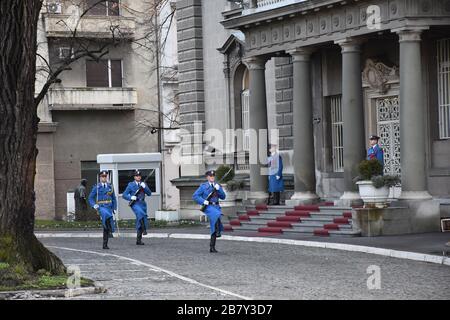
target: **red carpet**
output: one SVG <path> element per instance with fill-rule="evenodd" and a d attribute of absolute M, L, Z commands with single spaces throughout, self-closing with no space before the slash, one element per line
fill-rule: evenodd
<path fill-rule="evenodd" d="M 329 223 L 331 224 L 324 224 L 324 229 L 331 230 L 339 230 L 339 225 L 334 223 Z"/>
<path fill-rule="evenodd" d="M 268 209 L 268 206 L 263 204 L 259 205 L 256 205 L 256 210 L 259 210 L 264 211 Z"/>
<path fill-rule="evenodd" d="M 240 215 L 239 218 L 239 220 L 246 221 L 250 220 L 248 215 Z"/>
<path fill-rule="evenodd" d="M 281 216 L 276 218 L 277 221 L 282 221 L 297 222 L 301 222 L 301 216 Z"/>
<path fill-rule="evenodd" d="M 334 202 L 321 202 L 316 205 L 320 206 L 334 206 Z"/>
<path fill-rule="evenodd" d="M 288 228 L 292 228 L 292 227 L 291 223 L 287 222 L 279 221 L 271 221 L 267 223 L 268 228 L 269 227 L 273 227 Z"/>
<path fill-rule="evenodd" d="M 224 225 L 224 231 L 233 231 L 233 229 L 231 225 Z"/>
<path fill-rule="evenodd" d="M 259 212 L 256 210 L 247 210 L 247 215 L 250 216 L 254 216 L 259 215 Z"/>
<path fill-rule="evenodd" d="M 314 235 L 319 236 L 329 236 L 329 234 L 328 230 L 324 229 L 318 229 L 314 230 Z"/>
<path fill-rule="evenodd" d="M 242 223 L 238 220 L 231 220 L 230 223 L 231 226 L 234 226 L 232 225 L 236 226 L 240 226 L 241 224 Z"/>
<path fill-rule="evenodd" d="M 288 211 L 286 212 L 286 216 L 290 216 L 305 217 L 310 217 L 310 215 L 309 211 L 304 211 L 297 210 L 293 211 Z"/>
<path fill-rule="evenodd" d="M 343 215 L 343 217 L 348 218 L 352 218 L 352 212 L 344 212 Z"/>
<path fill-rule="evenodd" d="M 262 228 L 258 228 L 258 232 L 273 233 L 282 233 L 282 228 L 276 227 L 260 227 Z"/>
<path fill-rule="evenodd" d="M 348 224 L 349 222 L 348 218 L 342 217 L 337 217 L 339 218 L 334 218 L 333 221 L 334 223 L 339 224 Z"/>
<path fill-rule="evenodd" d="M 297 210 L 301 210 L 306 211 L 304 210 L 311 211 L 318 211 L 320 210 L 318 205 L 302 205 L 298 206 L 295 206 L 294 208 L 297 212 Z"/>

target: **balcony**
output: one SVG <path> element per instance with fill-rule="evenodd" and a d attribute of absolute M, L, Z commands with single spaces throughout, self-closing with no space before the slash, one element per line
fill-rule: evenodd
<path fill-rule="evenodd" d="M 84 38 L 112 38 L 114 34 L 115 39 L 116 38 L 130 39 L 134 37 L 136 26 L 135 19 L 131 17 L 115 16 L 90 16 L 86 15 L 82 17 L 77 27 L 77 22 L 71 15 L 59 14 L 44 14 L 45 22 L 45 30 L 47 37 L 73 37 L 74 30 L 76 29 L 76 36 Z"/>
<path fill-rule="evenodd" d="M 49 90 L 48 97 L 49 109 L 52 110 L 132 110 L 137 103 L 138 103 L 137 92 L 135 88 L 88 88 L 85 87 L 81 88 L 53 88 Z"/>

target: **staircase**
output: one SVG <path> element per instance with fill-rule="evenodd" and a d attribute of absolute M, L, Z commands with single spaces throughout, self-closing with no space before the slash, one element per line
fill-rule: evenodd
<path fill-rule="evenodd" d="M 237 211 L 237 215 L 233 217 L 229 217 L 229 223 L 224 226 L 226 231 L 253 231 L 268 234 L 294 233 L 319 236 L 350 236 L 348 237 L 360 236 L 360 232 L 353 231 L 352 226 L 352 207 L 340 207 L 334 206 L 332 202 L 323 202 L 315 205 L 283 206 L 269 206 L 265 205 L 249 206 Z"/>

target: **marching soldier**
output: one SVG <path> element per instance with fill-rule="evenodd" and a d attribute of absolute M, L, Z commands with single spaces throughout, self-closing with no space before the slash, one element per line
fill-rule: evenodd
<path fill-rule="evenodd" d="M 145 182 L 141 182 L 142 177 L 139 170 L 135 170 L 134 177 L 134 181 L 130 182 L 124 192 L 122 196 L 125 200 L 130 201 L 134 201 L 131 207 L 136 217 L 136 224 L 137 238 L 136 245 L 145 245 L 142 241 L 142 235 L 146 235 L 148 227 L 147 205 L 145 201 L 145 195 L 151 196 L 151 191 Z"/>
<path fill-rule="evenodd" d="M 215 182 L 215 171 L 211 170 L 205 173 L 207 181 L 200 185 L 193 195 L 193 200 L 200 205 L 205 205 L 206 207 L 204 212 L 208 217 L 210 221 L 210 232 L 211 236 L 210 241 L 210 253 L 216 253 L 217 251 L 215 247 L 216 242 L 216 238 L 221 237 L 221 233 L 224 229 L 220 219 L 221 215 L 221 208 L 219 204 L 219 199 L 223 200 L 226 198 L 226 194 L 221 186 Z"/>
<path fill-rule="evenodd" d="M 280 205 L 280 194 L 284 189 L 284 184 L 282 172 L 283 172 L 283 163 L 282 158 L 278 152 L 276 144 L 270 144 L 270 154 L 271 154 L 268 158 L 269 175 L 268 180 L 269 178 L 269 195 L 272 193 L 272 203 L 270 200 L 271 197 L 269 196 L 269 204 Z"/>
<path fill-rule="evenodd" d="M 103 229 L 103 249 L 109 249 L 108 244 L 108 239 L 113 238 L 113 234 L 115 231 L 113 216 L 115 210 L 117 210 L 117 203 L 114 191 L 112 186 L 107 180 L 108 175 L 108 171 L 104 170 L 99 173 L 100 178 L 100 182 L 93 186 L 92 190 L 89 196 L 89 204 L 97 211 L 101 218 Z"/>
<path fill-rule="evenodd" d="M 376 159 L 380 162 L 380 163 L 384 168 L 384 161 L 383 150 L 378 144 L 380 137 L 376 135 L 371 135 L 369 139 L 369 142 L 370 146 L 367 152 L 367 160 Z"/>

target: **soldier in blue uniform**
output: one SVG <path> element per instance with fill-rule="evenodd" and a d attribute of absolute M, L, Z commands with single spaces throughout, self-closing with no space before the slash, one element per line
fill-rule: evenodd
<path fill-rule="evenodd" d="M 215 171 L 211 170 L 206 172 L 207 181 L 200 185 L 200 186 L 194 193 L 192 197 L 194 201 L 200 205 L 205 205 L 206 207 L 204 213 L 208 216 L 210 223 L 210 232 L 211 236 L 210 241 L 210 252 L 214 253 L 218 252 L 215 247 L 216 242 L 216 238 L 220 237 L 223 230 L 223 226 L 220 219 L 221 215 L 221 208 L 219 204 L 219 199 L 223 200 L 226 198 L 226 194 L 221 186 L 215 182 Z"/>
<path fill-rule="evenodd" d="M 109 249 L 108 244 L 108 238 L 113 237 L 113 233 L 115 230 L 113 215 L 115 210 L 117 210 L 117 203 L 115 194 L 112 186 L 107 180 L 108 175 L 108 171 L 104 170 L 100 172 L 100 182 L 93 186 L 92 190 L 89 196 L 89 204 L 97 211 L 101 218 L 103 229 L 103 249 Z"/>
<path fill-rule="evenodd" d="M 282 158 L 278 152 L 276 144 L 270 144 L 270 152 L 271 154 L 268 158 L 269 177 L 268 175 L 269 183 L 269 200 L 267 204 L 280 205 L 280 198 L 281 194 L 284 190 L 283 169 L 283 162 Z M 270 200 L 272 197 L 272 203 Z"/>
<path fill-rule="evenodd" d="M 125 200 L 130 201 L 134 201 L 131 207 L 136 217 L 136 224 L 137 238 L 136 245 L 145 245 L 142 241 L 142 235 L 146 235 L 148 227 L 147 205 L 145 200 L 145 196 L 151 196 L 151 191 L 147 185 L 143 182 L 141 182 L 142 177 L 140 171 L 135 169 L 134 177 L 134 181 L 130 182 L 124 192 L 122 196 Z"/>
<path fill-rule="evenodd" d="M 376 159 L 380 162 L 380 163 L 384 168 L 384 163 L 383 150 L 378 144 L 380 137 L 376 135 L 371 135 L 369 139 L 370 146 L 367 152 L 367 160 Z"/>

